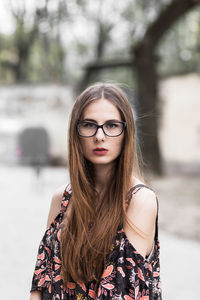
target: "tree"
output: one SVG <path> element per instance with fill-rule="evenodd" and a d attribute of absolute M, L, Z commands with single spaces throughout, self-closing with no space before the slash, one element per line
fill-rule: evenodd
<path fill-rule="evenodd" d="M 142 151 L 144 159 L 151 164 L 151 166 L 156 173 L 161 174 L 162 172 L 162 167 L 159 147 L 158 138 L 158 117 L 159 113 L 158 108 L 158 90 L 157 86 L 158 78 L 156 68 L 156 62 L 155 53 L 158 43 L 170 27 L 181 17 L 200 2 L 200 0 L 174 0 L 165 8 L 154 22 L 147 29 L 143 39 L 136 45 L 131 48 L 134 56 L 134 64 L 137 70 L 139 94 L 141 106 L 141 114 L 145 116 L 150 114 L 151 118 L 143 118 L 141 124 L 141 133 L 143 138 Z"/>
<path fill-rule="evenodd" d="M 45 0 L 44 6 L 37 10 L 40 17 L 39 28 L 38 43 L 40 47 L 40 54 L 42 61 L 42 68 L 40 71 L 42 75 L 44 81 L 53 81 L 51 80 L 61 81 L 63 80 L 64 66 L 64 61 L 66 53 L 65 53 L 61 38 L 61 32 L 60 25 L 67 17 L 67 9 L 65 0 L 61 0 L 57 1 L 54 9 L 50 8 L 53 1 Z"/>
<path fill-rule="evenodd" d="M 31 48 L 36 38 L 38 30 L 38 26 L 37 15 L 35 17 L 34 23 L 29 30 L 28 27 L 27 29 L 25 22 L 26 11 L 25 8 L 23 10 L 19 11 L 18 12 L 13 10 L 13 15 L 16 22 L 16 28 L 14 36 L 14 46 L 16 53 L 17 60 L 11 66 L 15 75 L 15 80 L 19 82 L 20 81 L 25 81 L 27 78 L 27 66 Z"/>
<path fill-rule="evenodd" d="M 27 5 L 26 0 L 10 2 L 10 9 L 15 25 L 15 29 L 13 34 L 10 38 L 11 45 L 6 50 L 11 55 L 4 56 L 1 60 L 1 65 L 4 70 L 10 70 L 16 82 L 22 82 L 32 80 L 32 79 L 49 81 L 58 79 L 62 81 L 63 75 L 65 54 L 61 39 L 60 26 L 67 14 L 65 0 L 60 0 L 56 2 L 56 6 L 49 9 L 50 4 L 54 1 L 46 0 L 42 6 L 34 5 L 31 10 Z"/>
<path fill-rule="evenodd" d="M 145 34 L 140 41 L 131 46 L 131 57 L 128 64 L 131 64 L 133 69 L 137 71 L 138 92 L 141 110 L 140 109 L 141 121 L 141 126 L 140 130 L 141 140 L 141 148 L 146 168 L 151 168 L 152 171 L 157 174 L 162 174 L 162 160 L 158 140 L 158 119 L 159 115 L 158 100 L 158 78 L 156 64 L 156 50 L 159 43 L 162 38 L 167 32 L 168 30 L 175 22 L 200 3 L 200 0 L 172 0 L 169 4 L 164 7 L 152 23 L 148 24 Z M 112 67 L 124 66 L 127 65 L 127 60 L 120 59 L 110 62 L 103 62 L 103 68 L 108 68 L 112 63 Z M 86 75 L 88 80 L 92 71 L 102 68 L 102 62 L 95 62 L 87 67 Z M 162 1 L 159 1 L 160 6 Z"/>

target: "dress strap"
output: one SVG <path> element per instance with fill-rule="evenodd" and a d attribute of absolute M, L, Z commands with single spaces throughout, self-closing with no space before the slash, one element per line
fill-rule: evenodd
<path fill-rule="evenodd" d="M 151 188 L 146 185 L 142 184 L 138 184 L 136 185 L 130 189 L 131 194 L 136 194 L 138 190 L 139 191 L 142 187 L 145 187 L 153 191 L 152 188 Z"/>
<path fill-rule="evenodd" d="M 63 193 L 61 205 L 61 212 L 65 212 L 69 203 L 72 192 L 71 188 L 71 184 L 67 184 L 67 185 Z"/>
<path fill-rule="evenodd" d="M 140 189 L 144 187 L 153 191 L 153 189 L 144 184 L 138 184 L 136 185 L 129 190 L 126 205 L 127 203 L 127 207 L 129 205 L 133 194 L 136 194 Z M 157 206 L 157 210 L 156 223 L 156 227 L 155 238 L 157 241 L 158 237 L 158 217 L 159 205 L 157 196 L 156 195 Z"/>
<path fill-rule="evenodd" d="M 143 187 L 145 187 L 153 191 L 151 188 L 143 184 L 138 184 L 136 185 L 129 190 L 127 200 L 126 202 L 127 206 L 129 205 L 133 194 L 135 194 Z"/>

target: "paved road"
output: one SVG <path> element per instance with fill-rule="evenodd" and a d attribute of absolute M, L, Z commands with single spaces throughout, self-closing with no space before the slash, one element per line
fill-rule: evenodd
<path fill-rule="evenodd" d="M 29 290 L 38 247 L 41 238 L 45 230 L 48 211 L 52 194 L 57 187 L 69 181 L 68 174 L 65 169 L 48 168 L 44 169 L 38 181 L 34 171 L 30 168 L 8 167 L 0 166 L 0 198 L 1 204 L 0 217 L 1 239 L 0 262 L 0 283 L 1 299 L 12 300 L 22 300 L 29 299 Z M 160 229 L 159 235 L 161 246 L 161 274 L 163 289 L 163 300 L 199 300 L 200 261 L 199 257 L 200 249 L 199 243 L 178 237 L 170 234 Z"/>

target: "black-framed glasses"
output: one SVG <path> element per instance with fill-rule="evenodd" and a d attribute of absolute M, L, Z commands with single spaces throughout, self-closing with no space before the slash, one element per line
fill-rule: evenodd
<path fill-rule="evenodd" d="M 83 137 L 91 137 L 95 135 L 100 127 L 103 130 L 104 134 L 110 137 L 116 137 L 121 135 L 124 130 L 126 126 L 126 122 L 118 121 L 108 121 L 101 125 L 99 125 L 90 121 L 82 121 L 77 124 L 77 130 L 79 135 Z"/>

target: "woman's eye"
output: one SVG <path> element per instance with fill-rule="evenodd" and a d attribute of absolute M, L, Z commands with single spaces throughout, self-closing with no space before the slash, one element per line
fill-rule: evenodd
<path fill-rule="evenodd" d="M 106 126 L 108 128 L 113 129 L 118 127 L 119 125 L 116 123 L 107 123 Z"/>
<path fill-rule="evenodd" d="M 85 128 L 94 128 L 96 125 L 92 123 L 86 123 L 86 122 L 81 125 Z"/>

